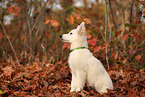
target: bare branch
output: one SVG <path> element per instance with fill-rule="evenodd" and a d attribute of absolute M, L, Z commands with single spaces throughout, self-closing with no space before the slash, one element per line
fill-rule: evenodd
<path fill-rule="evenodd" d="M 115 28 L 116 33 L 117 31 L 117 26 L 115 22 L 113 10 L 111 5 L 111 1 L 109 0 L 109 5 L 111 12 L 112 17 Z"/>
<path fill-rule="evenodd" d="M 16 53 L 10 40 L 7 34 L 5 29 L 1 20 L 0 21 L 1 25 L 3 29 L 3 31 L 7 38 L 13 52 L 18 65 L 20 66 L 20 64 Z"/>
<path fill-rule="evenodd" d="M 107 42 L 107 31 L 108 19 L 108 15 L 107 4 L 107 0 L 105 0 L 105 42 Z M 108 48 L 106 48 L 106 60 L 108 68 L 109 70 L 109 67 L 108 56 L 107 57 L 108 51 L 107 53 Z"/>

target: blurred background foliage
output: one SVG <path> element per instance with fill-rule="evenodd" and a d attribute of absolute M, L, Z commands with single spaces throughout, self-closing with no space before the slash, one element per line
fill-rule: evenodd
<path fill-rule="evenodd" d="M 34 62 L 39 62 L 42 66 L 48 63 L 62 62 L 66 62 L 69 52 L 69 45 L 61 41 L 59 37 L 61 34 L 68 33 L 72 29 L 76 28 L 82 21 L 85 21 L 89 46 L 92 53 L 100 60 L 109 67 L 126 67 L 139 69 L 144 68 L 145 64 L 145 19 L 144 0 L 104 0 L 43 0 L 0 0 L 0 17 L 1 21 L 0 32 L 0 63 L 4 62 L 23 65 L 30 65 Z M 18 59 L 18 62 L 14 61 Z"/>

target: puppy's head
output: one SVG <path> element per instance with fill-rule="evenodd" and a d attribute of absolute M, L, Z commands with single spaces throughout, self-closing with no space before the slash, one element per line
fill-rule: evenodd
<path fill-rule="evenodd" d="M 83 41 L 87 39 L 86 34 L 85 23 L 83 22 L 79 25 L 78 25 L 76 29 L 71 30 L 68 34 L 64 34 L 59 37 L 63 40 L 61 41 L 71 43 Z"/>

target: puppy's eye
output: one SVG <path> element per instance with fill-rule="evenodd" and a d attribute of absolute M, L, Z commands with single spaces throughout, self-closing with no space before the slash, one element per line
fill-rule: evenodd
<path fill-rule="evenodd" d="M 72 33 L 69 34 L 72 35 Z"/>

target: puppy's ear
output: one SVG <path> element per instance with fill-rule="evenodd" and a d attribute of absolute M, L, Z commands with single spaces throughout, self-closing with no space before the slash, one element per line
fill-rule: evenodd
<path fill-rule="evenodd" d="M 78 31 L 80 29 L 80 25 L 78 25 L 77 28 Z"/>
<path fill-rule="evenodd" d="M 82 22 L 79 26 L 78 24 L 77 30 L 78 28 L 78 33 L 81 34 L 85 34 L 86 33 L 85 22 Z"/>

